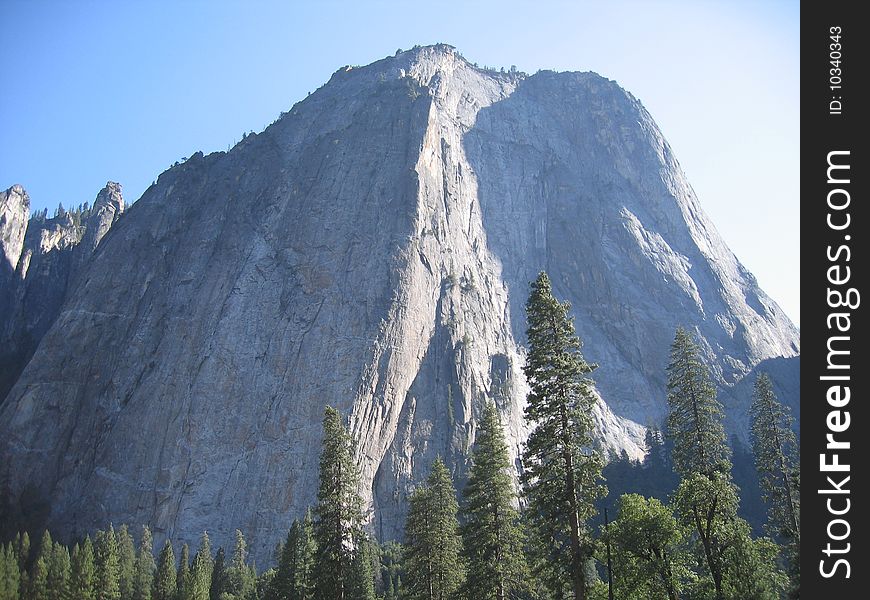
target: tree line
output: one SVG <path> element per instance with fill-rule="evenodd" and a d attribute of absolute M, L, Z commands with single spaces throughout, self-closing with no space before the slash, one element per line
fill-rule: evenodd
<path fill-rule="evenodd" d="M 667 449 L 678 485 L 667 501 L 631 493 L 621 495 L 614 520 L 593 528 L 597 501 L 606 491 L 602 477 L 603 460 L 592 439 L 592 411 L 596 398 L 589 374 L 597 367 L 584 360 L 567 304 L 556 300 L 548 276 L 542 272 L 532 285 L 527 305 L 529 351 L 524 369 L 530 388 L 524 415 L 534 427 L 522 452 L 519 470 L 512 464 L 496 405 L 487 402 L 480 414 L 466 484 L 458 495 L 451 473 L 440 457 L 434 461 L 424 482 L 410 494 L 403 541 L 380 544 L 367 534 L 354 443 L 337 409 L 325 407 L 317 505 L 295 521 L 275 553 L 276 566 L 261 572 L 249 560 L 244 536 L 238 530 L 230 559 L 220 547 L 214 555 L 206 532 L 192 558 L 186 544 L 175 557 L 173 544 L 167 538 L 155 561 L 151 531 L 144 526 L 137 546 L 126 526 L 100 531 L 69 548 L 56 542 L 46 530 L 37 548 L 31 548 L 27 532 L 0 547 L 0 600 L 603 600 L 608 597 L 623 600 L 763 600 L 799 596 L 799 476 L 791 417 L 775 397 L 770 379 L 762 373 L 756 382 L 751 410 L 753 452 L 768 513 L 767 536 L 753 536 L 748 523 L 737 514 L 740 493 L 732 478 L 731 451 L 726 441 L 721 404 L 698 347 L 688 330 L 677 329 L 667 370 L 669 415 L 663 431 L 652 426 L 647 434 L 647 460 L 662 463 Z"/>

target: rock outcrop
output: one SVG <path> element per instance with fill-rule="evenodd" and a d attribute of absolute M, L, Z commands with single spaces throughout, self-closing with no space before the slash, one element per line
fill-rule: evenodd
<path fill-rule="evenodd" d="M 423 47 L 359 68 L 346 67 L 260 134 L 248 136 L 228 153 L 199 154 L 165 172 L 103 239 L 0 410 L 0 483 L 9 514 L 19 519 L 33 505 L 44 509 L 37 517 L 68 536 L 112 522 L 149 523 L 156 534 L 192 543 L 206 527 L 217 544 L 227 543 L 236 526 L 246 532 L 257 560 L 265 563 L 292 519 L 314 502 L 323 405 L 334 404 L 350 419 L 375 532 L 383 539 L 400 536 L 408 492 L 440 453 L 461 485 L 481 406 L 496 401 L 515 457 L 528 431 L 521 412 L 527 387 L 523 377 L 524 305 L 530 280 L 546 268 L 560 297 L 571 301 L 587 358 L 601 365 L 594 375 L 601 398 L 595 417 L 601 446 L 639 456 L 645 424 L 665 415 L 664 369 L 676 325 L 693 328 L 721 389 L 732 431 L 745 432 L 748 398 L 733 388 L 762 361 L 798 355 L 798 332 L 733 255 L 707 219 L 662 135 L 642 104 L 613 82 L 592 73 L 501 73 L 475 68 L 448 46 Z"/>
<path fill-rule="evenodd" d="M 4 398 L 35 350 L 44 334 L 54 322 L 72 284 L 89 263 L 99 243 L 124 210 L 120 184 L 109 182 L 98 194 L 93 205 L 85 210 L 73 212 L 63 211 L 51 218 L 40 215 L 29 218 L 29 198 L 20 185 L 14 186 L 0 197 L 4 216 L 9 211 L 20 216 L 17 221 L 8 220 L 15 227 L 5 227 L 1 243 L 10 268 L 4 267 L 0 318 L 0 402 Z M 10 229 L 9 240 L 5 229 Z"/>

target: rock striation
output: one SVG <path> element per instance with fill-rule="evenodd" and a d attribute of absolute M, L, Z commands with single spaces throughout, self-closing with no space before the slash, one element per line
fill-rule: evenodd
<path fill-rule="evenodd" d="M 193 543 L 206 527 L 217 545 L 228 543 L 235 527 L 246 532 L 255 558 L 263 564 L 293 519 L 315 501 L 322 407 L 331 403 L 349 417 L 374 530 L 383 540 L 400 536 L 408 492 L 441 454 L 461 485 L 483 403 L 496 402 L 515 457 L 529 429 L 521 416 L 527 385 L 522 375 L 527 285 L 542 268 L 549 271 L 557 295 L 570 301 L 587 358 L 597 363 L 597 442 L 609 451 L 641 456 L 645 423 L 661 421 L 666 411 L 664 370 L 676 325 L 694 329 L 720 388 L 731 430 L 745 436 L 748 396 L 738 384 L 764 360 L 791 361 L 799 354 L 798 331 L 729 250 L 705 215 L 663 136 L 640 102 L 613 82 L 593 73 L 504 73 L 476 68 L 447 45 L 406 51 L 364 67 L 346 67 L 261 133 L 247 137 L 229 152 L 195 156 L 163 173 L 100 242 L 95 255 L 83 263 L 60 308 L 0 409 L 0 494 L 10 519 L 38 521 L 70 536 L 113 522 L 149 523 L 157 535 Z M 6 256 L 15 255 L 12 233 Z"/>

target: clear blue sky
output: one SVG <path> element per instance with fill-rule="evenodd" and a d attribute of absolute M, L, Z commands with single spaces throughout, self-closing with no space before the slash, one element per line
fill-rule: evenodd
<path fill-rule="evenodd" d="M 795 322 L 799 323 L 799 3 L 770 1 L 504 2 L 366 2 L 40 1 L 0 0 L 4 40 L 0 58 L 0 131 L 0 188 L 21 182 L 29 192 L 34 208 L 75 205 L 92 199 L 108 179 L 122 183 L 127 201 L 135 200 L 173 162 L 196 151 L 225 150 L 247 131 L 258 131 L 327 80 L 331 73 L 344 64 L 365 64 L 416 44 L 451 43 L 473 62 L 534 72 L 541 68 L 597 72 L 615 80 L 640 98 L 661 126 L 705 208 L 733 250 Z"/>

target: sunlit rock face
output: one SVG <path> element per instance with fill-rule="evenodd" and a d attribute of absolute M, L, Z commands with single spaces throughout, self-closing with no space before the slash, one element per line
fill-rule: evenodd
<path fill-rule="evenodd" d="M 665 368 L 674 331 L 681 324 L 695 331 L 719 387 L 731 431 L 746 434 L 747 386 L 733 388 L 763 360 L 792 360 L 799 352 L 798 332 L 730 251 L 704 214 L 661 133 L 640 102 L 615 83 L 592 73 L 502 73 L 475 68 L 448 46 L 423 47 L 359 68 L 345 68 L 261 133 L 249 136 L 229 152 L 195 156 L 164 173 L 99 243 L 0 410 L 1 491 L 11 516 L 40 520 L 66 536 L 118 522 L 150 524 L 157 536 L 193 543 L 206 528 L 217 546 L 228 544 L 235 528 L 244 530 L 258 563 L 265 564 L 292 521 L 315 501 L 323 407 L 334 404 L 347 416 L 354 438 L 373 530 L 381 539 L 400 538 L 408 494 L 440 454 L 462 486 L 478 417 L 486 401 L 497 403 L 515 457 L 529 429 L 521 413 L 528 388 L 522 373 L 527 287 L 541 269 L 549 271 L 557 296 L 570 302 L 587 359 L 600 365 L 593 375 L 601 398 L 594 415 L 601 448 L 640 457 L 645 424 L 661 421 L 666 411 Z"/>

